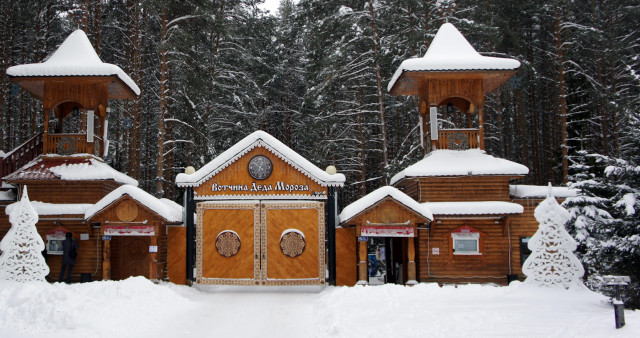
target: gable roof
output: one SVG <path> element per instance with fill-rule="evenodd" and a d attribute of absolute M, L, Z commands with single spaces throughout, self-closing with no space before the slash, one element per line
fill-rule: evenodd
<path fill-rule="evenodd" d="M 520 67 L 520 61 L 510 58 L 501 58 L 485 56 L 478 53 L 458 30 L 455 26 L 450 23 L 445 23 L 440 27 L 428 49 L 423 57 L 404 60 L 394 74 L 388 85 L 388 91 L 391 91 L 396 82 L 404 72 L 454 71 L 491 70 L 515 70 Z"/>
<path fill-rule="evenodd" d="M 322 186 L 343 186 L 346 177 L 342 174 L 337 174 L 331 175 L 316 166 L 284 144 L 266 132 L 258 130 L 249 135 L 222 153 L 193 174 L 187 174 L 181 173 L 176 176 L 176 184 L 181 187 L 189 187 L 198 186 L 217 174 L 251 150 L 256 147 L 263 147 Z"/>
<path fill-rule="evenodd" d="M 394 184 L 407 177 L 451 176 L 495 175 L 512 176 L 523 176 L 528 174 L 529 170 L 526 166 L 504 159 L 494 157 L 479 149 L 471 149 L 463 151 L 451 150 L 435 150 L 426 155 L 424 159 L 408 167 L 392 177 L 390 184 Z"/>
<path fill-rule="evenodd" d="M 95 51 L 84 31 L 80 30 L 76 30 L 67 37 L 67 38 L 47 60 L 41 63 L 26 64 L 9 67 L 6 72 L 10 77 L 30 77 L 75 76 L 116 76 L 132 90 L 136 95 L 140 95 L 140 89 L 135 83 L 121 68 L 116 65 L 102 62 L 100 58 Z"/>
<path fill-rule="evenodd" d="M 79 156 L 64 157 L 56 158 L 48 155 L 46 159 L 40 156 L 2 179 L 10 182 L 48 180 L 79 181 L 108 180 L 113 180 L 123 184 L 138 185 L 138 181 L 114 169 L 97 158 L 86 158 L 89 154 L 79 154 Z"/>
<path fill-rule="evenodd" d="M 124 185 L 112 191 L 91 207 L 85 211 L 85 219 L 89 219 L 122 197 L 127 195 L 149 209 L 165 219 L 167 222 L 181 222 L 182 218 L 183 208 L 175 202 L 172 202 L 165 199 L 159 199 L 139 188 L 131 185 Z"/>
<path fill-rule="evenodd" d="M 341 223 L 346 222 L 362 213 L 371 207 L 388 197 L 390 197 L 400 204 L 403 205 L 417 214 L 431 221 L 433 217 L 432 213 L 428 206 L 419 203 L 401 191 L 394 187 L 388 186 L 384 186 L 355 201 L 343 209 L 339 216 L 339 222 Z"/>

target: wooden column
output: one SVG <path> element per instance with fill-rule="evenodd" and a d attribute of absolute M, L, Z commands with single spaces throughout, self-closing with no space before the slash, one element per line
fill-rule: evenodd
<path fill-rule="evenodd" d="M 110 246 L 110 240 L 103 240 L 103 280 L 110 280 L 111 278 L 111 270 L 110 253 L 111 255 Z"/>
<path fill-rule="evenodd" d="M 158 255 L 158 228 L 160 228 L 156 224 L 155 229 L 155 235 L 150 238 L 149 257 L 149 270 L 148 279 L 153 280 L 158 279 L 158 263 L 157 259 Z M 151 247 L 155 245 L 155 252 L 151 252 Z"/>
<path fill-rule="evenodd" d="M 479 128 L 479 145 L 481 150 L 485 150 L 484 141 L 484 135 L 483 116 L 483 105 L 479 105 L 478 108 Z"/>
<path fill-rule="evenodd" d="M 368 262 L 367 249 L 367 241 L 359 241 L 359 253 L 358 276 L 358 280 L 357 285 L 368 285 L 368 267 L 367 260 Z"/>
<path fill-rule="evenodd" d="M 415 237 L 407 238 L 408 242 L 407 250 L 408 250 L 407 278 L 406 285 L 414 285 L 418 283 L 416 279 L 416 275 L 415 252 Z"/>

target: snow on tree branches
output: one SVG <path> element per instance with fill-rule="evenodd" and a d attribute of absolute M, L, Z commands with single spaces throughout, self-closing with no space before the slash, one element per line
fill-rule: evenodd
<path fill-rule="evenodd" d="M 573 286 L 584 286 L 580 278 L 584 275 L 584 268 L 573 252 L 577 248 L 577 243 L 569 234 L 563 225 L 571 218 L 568 211 L 559 205 L 550 192 L 548 197 L 535 209 L 534 216 L 540 224 L 538 229 L 529 242 L 528 247 L 532 252 L 523 265 L 522 271 L 527 276 L 525 283 L 548 287 L 557 286 L 562 286 L 567 289 Z"/>
<path fill-rule="evenodd" d="M 26 185 L 21 200 L 9 206 L 6 211 L 9 216 L 9 220 L 12 225 L 10 229 L 0 243 L 0 249 L 2 253 L 0 256 L 0 279 L 12 280 L 20 282 L 37 281 L 45 281 L 45 277 L 50 271 L 41 252 L 45 249 L 44 243 L 35 226 L 38 220 L 38 215 L 29 200 Z"/>

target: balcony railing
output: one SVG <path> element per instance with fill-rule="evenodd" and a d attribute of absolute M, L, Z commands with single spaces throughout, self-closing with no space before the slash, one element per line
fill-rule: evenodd
<path fill-rule="evenodd" d="M 474 149 L 480 148 L 480 137 L 478 129 L 449 129 L 445 130 L 439 130 L 438 133 L 437 148 L 440 149 L 459 150 Z"/>
<path fill-rule="evenodd" d="M 4 158 L 0 158 L 0 178 L 10 174 L 29 162 L 42 153 L 43 149 L 43 133 L 39 133 L 34 136 L 10 152 L 6 154 Z"/>
<path fill-rule="evenodd" d="M 71 154 L 84 153 L 93 154 L 94 150 L 94 142 L 87 142 L 87 134 L 49 134 L 45 135 L 44 144 L 44 154 L 73 155 Z"/>

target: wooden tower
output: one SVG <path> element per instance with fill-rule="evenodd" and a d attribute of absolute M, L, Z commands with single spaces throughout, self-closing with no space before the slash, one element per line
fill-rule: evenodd
<path fill-rule="evenodd" d="M 102 62 L 92 46 L 86 34 L 81 30 L 76 30 L 63 43 L 44 63 L 18 65 L 7 69 L 7 74 L 13 82 L 18 84 L 42 102 L 44 118 L 44 129 L 42 137 L 42 155 L 53 154 L 66 156 L 76 154 L 91 154 L 101 158 L 105 152 L 108 104 L 109 99 L 134 99 L 140 94 L 140 90 L 130 77 L 118 66 Z M 73 113 L 80 114 L 80 126 L 68 126 L 68 119 Z M 52 111 L 56 120 L 52 121 Z"/>
<path fill-rule="evenodd" d="M 420 100 L 420 125 L 422 144 L 426 154 L 432 150 L 441 149 L 463 150 L 477 148 L 484 150 L 483 108 L 484 104 L 484 95 L 494 90 L 511 77 L 520 66 L 520 62 L 514 59 L 483 56 L 478 53 L 452 24 L 446 22 L 438 31 L 424 57 L 405 60 L 396 71 L 388 86 L 389 92 L 393 95 L 417 95 Z M 454 113 L 454 107 L 466 120 L 466 125 L 451 129 L 439 129 L 437 122 L 437 108 L 441 106 L 447 106 L 447 114 Z"/>

